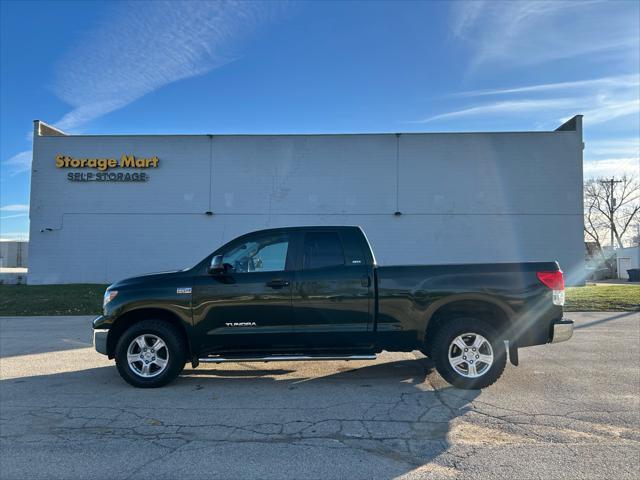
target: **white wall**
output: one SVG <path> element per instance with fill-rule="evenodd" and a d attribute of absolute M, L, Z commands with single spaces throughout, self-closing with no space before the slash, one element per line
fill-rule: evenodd
<path fill-rule="evenodd" d="M 629 278 L 627 270 L 630 269 L 640 268 L 640 247 L 629 247 L 627 248 L 621 248 L 616 250 L 618 278 L 621 279 L 627 279 Z"/>
<path fill-rule="evenodd" d="M 364 226 L 380 263 L 461 263 L 558 260 L 567 273 L 581 276 L 583 259 L 582 214 L 582 139 L 579 131 L 513 133 L 249 136 L 35 136 L 32 181 L 29 283 L 109 282 L 134 274 L 191 266 L 217 247 L 240 233 L 266 227 L 323 224 L 348 224 Z M 80 157 L 120 157 L 123 153 L 160 158 L 160 168 L 147 171 L 151 177 L 147 183 L 76 183 L 66 180 L 67 169 L 55 169 L 56 154 Z"/>

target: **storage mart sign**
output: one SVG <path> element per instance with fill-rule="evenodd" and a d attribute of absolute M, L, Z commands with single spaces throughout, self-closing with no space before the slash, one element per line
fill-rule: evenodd
<path fill-rule="evenodd" d="M 110 172 L 107 170 L 120 168 L 141 169 L 157 168 L 159 164 L 159 159 L 157 156 L 147 157 L 136 157 L 132 155 L 123 154 L 119 160 L 115 158 L 75 158 L 70 156 L 60 155 L 56 155 L 55 162 L 57 168 L 90 169 L 97 169 L 99 172 L 68 172 L 67 177 L 69 181 L 78 181 L 82 182 L 91 181 L 141 182 L 145 182 L 149 179 L 149 175 L 145 172 Z"/>

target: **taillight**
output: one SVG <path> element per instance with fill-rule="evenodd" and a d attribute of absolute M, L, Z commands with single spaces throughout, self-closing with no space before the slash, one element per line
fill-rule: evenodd
<path fill-rule="evenodd" d="M 564 289 L 565 289 L 563 272 L 559 270 L 557 271 L 542 271 L 536 273 L 538 279 L 546 286 L 553 291 L 553 303 L 560 306 L 564 305 L 565 297 Z"/>
<path fill-rule="evenodd" d="M 545 285 L 549 288 L 553 290 L 564 290 L 564 279 L 563 272 L 560 270 L 556 271 L 542 271 L 536 273 L 538 279 Z"/>

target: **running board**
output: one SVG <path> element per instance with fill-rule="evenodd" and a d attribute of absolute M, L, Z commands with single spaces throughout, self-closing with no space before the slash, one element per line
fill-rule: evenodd
<path fill-rule="evenodd" d="M 369 355 L 346 355 L 336 356 L 314 355 L 274 355 L 247 357 L 210 357 L 200 358 L 198 362 L 207 363 L 249 362 L 262 362 L 285 361 L 324 361 L 343 360 L 347 361 L 352 360 L 376 360 L 377 356 L 374 354 Z"/>

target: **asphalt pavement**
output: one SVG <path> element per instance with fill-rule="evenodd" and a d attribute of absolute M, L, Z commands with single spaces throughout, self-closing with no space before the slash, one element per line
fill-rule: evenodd
<path fill-rule="evenodd" d="M 235 363 L 187 368 L 181 377 L 164 389 L 137 390 L 120 379 L 113 363 L 90 347 L 90 317 L 0 317 L 0 479 L 9 479 L 273 479 L 364 479 L 375 478 L 484 479 L 637 478 L 640 473 L 640 313 L 570 313 L 578 327 L 569 342 L 520 350 L 520 367 L 508 366 L 503 377 L 493 386 L 481 391 L 463 391 L 448 386 L 420 353 L 384 353 L 374 362 L 341 362 Z"/>

